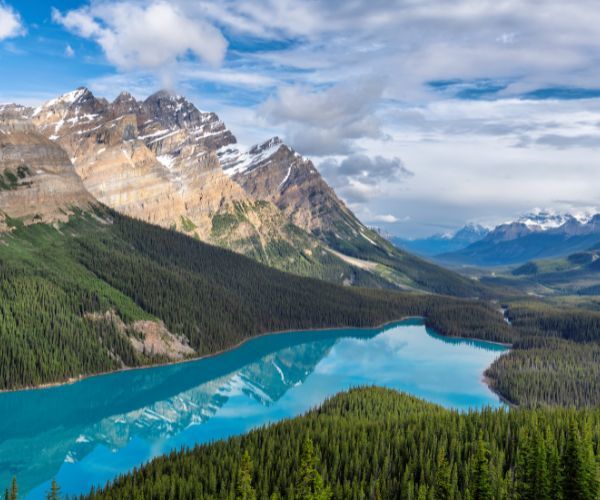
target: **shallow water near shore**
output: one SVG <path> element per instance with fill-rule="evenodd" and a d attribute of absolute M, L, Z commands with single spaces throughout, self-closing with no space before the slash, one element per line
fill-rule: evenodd
<path fill-rule="evenodd" d="M 487 342 L 445 338 L 425 328 L 421 320 L 407 320 L 376 329 L 343 329 L 285 333 L 257 338 L 218 356 L 185 363 L 147 369 L 127 371 L 91 378 L 72 384 L 44 389 L 0 394 L 0 486 L 6 486 L 14 474 L 18 479 L 21 493 L 32 499 L 44 498 L 52 478 L 57 479 L 63 494 L 81 494 L 163 453 L 243 433 L 257 426 L 301 414 L 338 392 L 358 385 L 378 385 L 394 388 L 450 408 L 461 409 L 502 406 L 502 401 L 483 383 L 483 371 L 508 348 Z"/>

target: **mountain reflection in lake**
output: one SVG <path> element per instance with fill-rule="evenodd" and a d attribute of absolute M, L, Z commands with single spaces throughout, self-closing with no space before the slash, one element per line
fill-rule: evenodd
<path fill-rule="evenodd" d="M 75 384 L 46 389 L 0 394 L 0 485 L 7 485 L 12 475 L 17 475 L 22 492 L 29 492 L 29 498 L 43 498 L 52 478 L 56 478 L 65 494 L 82 493 L 159 455 L 179 448 L 243 433 L 257 426 L 300 414 L 340 391 L 358 385 L 382 385 L 396 388 L 444 405 L 462 409 L 487 405 L 498 406 L 500 401 L 481 381 L 483 370 L 506 349 L 489 343 L 446 339 L 426 330 L 421 321 L 411 320 L 378 329 L 366 330 L 346 329 L 288 333 L 261 337 L 213 358 L 156 368 L 130 371 L 90 378 Z"/>

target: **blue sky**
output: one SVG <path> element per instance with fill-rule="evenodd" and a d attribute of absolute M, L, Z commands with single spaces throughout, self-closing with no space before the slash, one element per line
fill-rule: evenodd
<path fill-rule="evenodd" d="M 592 182 L 598 175 L 600 152 L 600 5 L 592 0 L 573 0 L 567 9 L 557 0 L 295 0 L 132 0 L 52 1 L 0 0 L 0 100 L 35 104 L 82 85 L 110 99 L 126 88 L 140 99 L 165 86 L 189 97 L 199 108 L 218 112 L 243 145 L 250 145 L 278 134 L 312 160 L 355 212 L 367 222 L 402 236 L 416 236 L 455 228 L 468 221 L 493 224 L 535 207 L 563 210 L 592 210 L 600 204 L 600 182 Z"/>

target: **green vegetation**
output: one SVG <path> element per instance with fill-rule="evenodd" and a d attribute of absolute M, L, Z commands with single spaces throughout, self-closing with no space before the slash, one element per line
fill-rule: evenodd
<path fill-rule="evenodd" d="M 231 252 L 199 242 L 180 233 L 156 227 L 104 210 L 92 215 L 80 214 L 58 228 L 41 224 L 25 227 L 17 221 L 7 221 L 14 229 L 0 239 L 0 388 L 5 389 L 37 385 L 129 366 L 159 363 L 165 359 L 136 351 L 131 344 L 135 320 L 162 320 L 173 334 L 185 336 L 198 355 L 217 352 L 261 333 L 279 330 L 345 326 L 372 326 L 407 316 L 424 316 L 428 326 L 445 335 L 515 344 L 513 350 L 498 360 L 486 373 L 493 388 L 511 402 L 523 406 L 564 404 L 581 406 L 600 404 L 599 352 L 600 348 L 600 312 L 580 307 L 556 307 L 528 300 L 509 302 L 507 316 L 512 326 L 503 321 L 499 305 L 481 300 L 466 300 L 437 295 L 393 292 L 384 290 L 341 286 L 283 273 Z M 369 273 L 353 275 L 357 283 L 368 284 Z M 335 257 L 326 252 L 321 258 Z"/>
<path fill-rule="evenodd" d="M 484 297 L 489 298 L 497 295 L 499 291 L 492 291 L 487 286 L 408 253 L 397 248 L 374 231 L 357 226 L 355 220 L 350 218 L 345 214 L 341 214 L 340 218 L 344 219 L 346 223 L 340 223 L 336 229 L 325 234 L 315 234 L 323 239 L 334 249 L 348 256 L 370 261 L 382 265 L 375 271 L 394 282 L 398 281 L 397 275 L 403 276 L 403 282 L 417 289 L 459 297 Z"/>
<path fill-rule="evenodd" d="M 189 233 L 193 232 L 197 227 L 189 218 L 182 216 L 181 217 L 181 226 L 184 232 Z"/>
<path fill-rule="evenodd" d="M 14 230 L 1 238 L 0 251 L 0 388 L 16 388 L 63 380 L 67 378 L 163 360 L 143 356 L 132 349 L 129 330 L 121 331 L 111 318 L 116 317 L 128 325 L 139 319 L 161 319 L 172 333 L 185 336 L 198 354 L 215 353 L 261 333 L 280 330 L 343 326 L 372 326 L 405 316 L 426 316 L 428 325 L 445 334 L 509 342 L 513 334 L 495 309 L 488 304 L 437 296 L 393 293 L 381 290 L 344 287 L 286 274 L 225 250 L 202 243 L 179 233 L 159 228 L 102 209 L 94 216 L 81 214 L 57 229 L 41 224 L 25 227 L 13 221 Z"/>
<path fill-rule="evenodd" d="M 26 165 L 22 165 L 17 168 L 17 173 L 8 168 L 4 169 L 3 173 L 0 173 L 0 191 L 5 191 L 12 190 L 16 189 L 20 180 L 24 179 L 31 174 L 29 169 Z"/>
<path fill-rule="evenodd" d="M 89 495 L 89 499 L 192 499 L 279 498 L 302 499 L 332 498 L 337 499 L 509 499 L 596 499 L 600 493 L 600 410 L 545 409 L 508 411 L 487 409 L 465 413 L 447 410 L 386 388 L 357 389 L 335 396 L 307 415 L 254 431 L 246 435 L 161 457 Z"/>
<path fill-rule="evenodd" d="M 493 388 L 511 402 L 522 406 L 552 405 L 600 406 L 600 312 L 571 307 L 558 307 L 540 302 L 527 301 L 510 304 L 506 315 L 518 335 L 511 351 L 494 362 L 486 372 Z"/>
<path fill-rule="evenodd" d="M 233 211 L 216 214 L 212 220 L 211 238 L 218 246 L 232 250 L 271 267 L 300 276 L 316 278 L 338 284 L 351 284 L 357 286 L 384 288 L 396 288 L 389 280 L 379 276 L 352 266 L 328 252 L 298 227 L 284 220 L 280 214 L 274 214 L 272 205 L 265 201 L 257 201 L 250 207 L 243 203 L 235 203 Z M 266 242 L 249 218 L 249 213 L 263 221 L 263 228 L 271 233 Z M 281 218 L 275 224 L 271 224 L 271 217 Z"/>

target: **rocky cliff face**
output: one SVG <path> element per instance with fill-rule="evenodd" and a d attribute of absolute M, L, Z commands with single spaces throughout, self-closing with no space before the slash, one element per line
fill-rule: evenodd
<path fill-rule="evenodd" d="M 194 234 L 209 241 L 215 214 L 232 211 L 235 203 L 253 203 L 240 186 L 224 175 L 213 149 L 236 140 L 213 113 L 202 113 L 182 97 L 173 96 L 163 91 L 150 96 L 146 101 L 139 102 L 127 93 L 120 94 L 114 102 L 98 99 L 86 89 L 79 89 L 43 105 L 33 112 L 33 121 L 45 135 L 65 148 L 71 157 L 78 173 L 89 191 L 99 200 L 117 210 L 132 216 L 167 227 L 175 227 Z"/>
<path fill-rule="evenodd" d="M 28 119 L 31 110 L 20 106 L 1 106 L 0 111 L 0 230 L 7 228 L 5 217 L 22 219 L 26 223 L 37 222 L 52 222 L 66 219 L 73 209 L 80 208 L 86 209 L 96 202 L 92 196 L 86 191 L 67 154 L 61 147 L 38 132 Z"/>
<path fill-rule="evenodd" d="M 276 137 L 243 153 L 234 146 L 223 146 L 218 153 L 225 172 L 244 188 L 247 193 L 254 197 L 271 201 L 291 219 L 294 224 L 311 233 L 327 244 L 346 253 L 357 256 L 350 248 L 358 244 L 386 248 L 390 245 L 377 234 L 371 231 L 361 223 L 323 178 L 310 160 L 306 159 Z"/>
<path fill-rule="evenodd" d="M 118 211 L 164 227 L 173 227 L 198 238 L 239 252 L 281 269 L 320 277 L 326 274 L 338 282 L 353 282 L 353 269 L 327 252 L 314 237 L 293 224 L 302 217 L 291 217 L 291 211 L 280 210 L 269 196 L 263 196 L 263 192 L 249 192 L 223 171 L 216 152 L 236 143 L 236 139 L 214 113 L 201 112 L 185 98 L 161 91 L 140 102 L 127 93 L 121 93 L 112 103 L 95 97 L 88 89 L 78 89 L 45 104 L 30 113 L 35 124 L 48 138 L 59 144 L 68 152 L 83 183 L 94 197 Z"/>
<path fill-rule="evenodd" d="M 61 156 L 56 161 L 67 168 L 70 160 L 84 186 L 96 199 L 118 211 L 154 224 L 176 229 L 203 240 L 241 253 L 282 270 L 345 284 L 413 288 L 471 296 L 479 294 L 479 289 L 466 280 L 397 249 L 377 233 L 363 225 L 337 196 L 311 163 L 277 138 L 242 152 L 235 138 L 215 113 L 202 112 L 184 98 L 161 90 L 142 102 L 123 92 L 112 102 L 96 97 L 87 89 L 81 88 L 48 102 L 36 109 L 16 107 L 10 113 L 29 120 L 40 130 L 37 141 L 54 150 L 41 153 L 45 157 Z M 46 204 L 41 195 L 38 199 L 44 210 L 57 214 L 56 207 L 70 204 L 69 196 L 81 204 L 92 198 L 79 187 L 60 185 L 55 192 L 65 192 Z M 3 204 L 18 214 L 15 202 L 9 203 L 7 197 Z M 16 179 L 9 187 L 26 183 Z M 29 205 L 37 204 L 33 197 Z"/>

